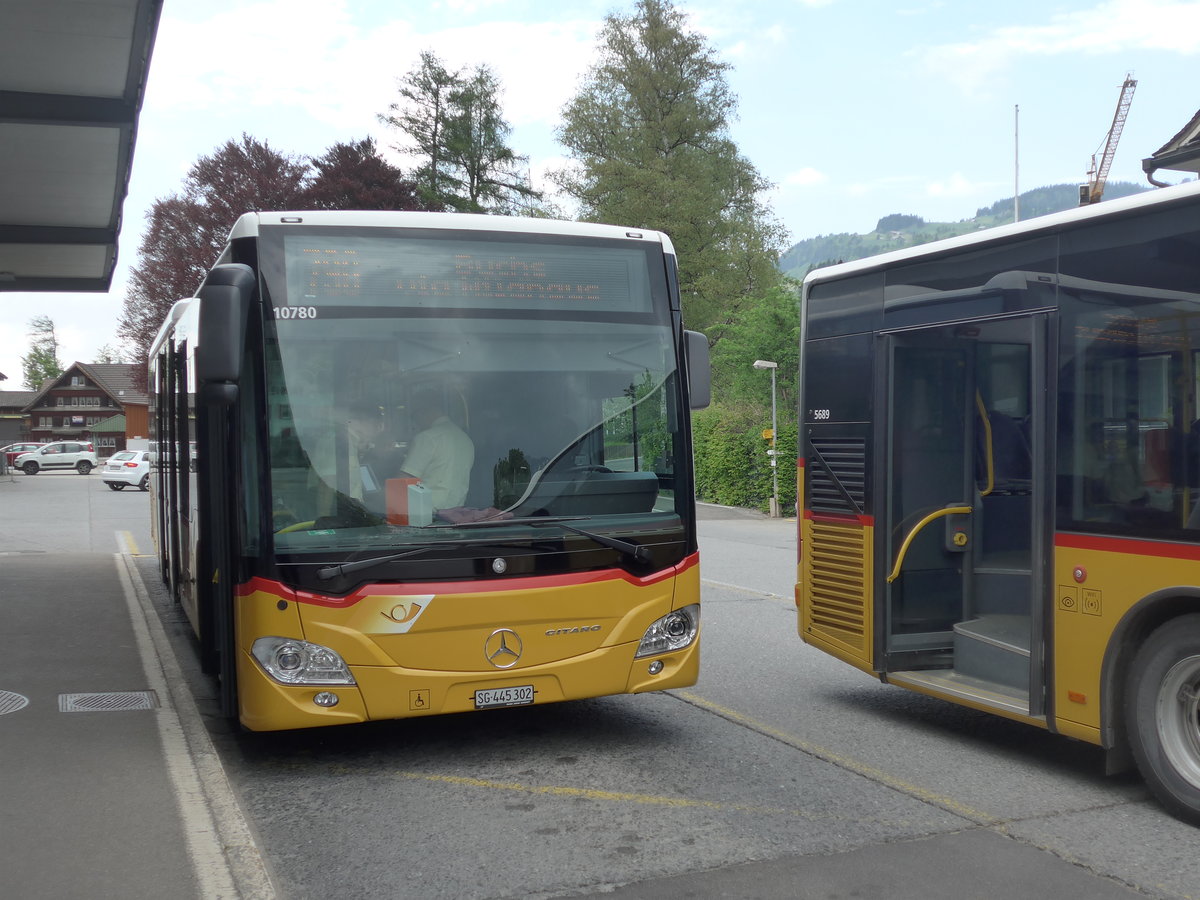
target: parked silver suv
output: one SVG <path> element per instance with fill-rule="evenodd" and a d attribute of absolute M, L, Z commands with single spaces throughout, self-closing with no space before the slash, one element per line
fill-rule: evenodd
<path fill-rule="evenodd" d="M 28 475 L 34 475 L 43 469 L 74 468 L 79 474 L 88 475 L 97 463 L 93 443 L 89 441 L 61 441 L 48 444 L 36 450 L 16 456 L 13 466 Z"/>

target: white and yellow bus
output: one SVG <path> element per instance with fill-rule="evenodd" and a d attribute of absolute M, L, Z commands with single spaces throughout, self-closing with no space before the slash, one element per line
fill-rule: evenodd
<path fill-rule="evenodd" d="M 805 281 L 802 305 L 801 440 L 798 460 L 800 552 L 796 594 L 803 640 L 884 681 L 1106 747 L 1115 768 L 1132 758 L 1153 791 L 1176 815 L 1200 822 L 1200 311 L 1200 184 L 1192 183 L 815 271 Z"/>
<path fill-rule="evenodd" d="M 203 667 L 220 678 L 223 708 L 251 730 L 289 729 L 661 690 L 695 683 L 698 669 L 699 589 L 689 409 L 708 402 L 707 342 L 683 327 L 673 248 L 665 235 L 642 230 L 541 220 L 424 213 L 298 212 L 246 214 L 234 225 L 227 248 L 194 297 L 176 303 L 150 354 L 154 527 L 162 573 L 197 634 Z M 421 435 L 431 419 L 446 437 L 431 447 Z"/>

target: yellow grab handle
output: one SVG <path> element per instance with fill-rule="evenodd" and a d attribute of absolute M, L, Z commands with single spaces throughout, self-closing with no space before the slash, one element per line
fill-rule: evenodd
<path fill-rule="evenodd" d="M 985 439 L 985 452 L 987 475 L 987 488 L 981 492 L 980 496 L 988 496 L 994 489 L 995 484 L 993 438 L 991 424 L 986 408 L 983 403 L 981 396 L 977 390 L 975 399 L 977 410 L 982 420 Z"/>
<path fill-rule="evenodd" d="M 971 514 L 973 510 L 968 506 L 951 506 L 931 512 L 919 521 L 909 532 L 902 544 L 892 571 L 886 580 L 890 584 L 898 578 L 904 559 L 909 548 L 916 535 L 927 525 L 931 522 L 949 515 L 960 514 L 964 515 Z"/>

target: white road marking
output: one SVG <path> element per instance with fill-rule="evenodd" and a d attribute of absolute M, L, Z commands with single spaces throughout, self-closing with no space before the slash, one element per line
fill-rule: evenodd
<path fill-rule="evenodd" d="M 238 898 L 270 900 L 276 896 L 264 863 L 240 808 L 153 606 L 146 588 L 130 556 L 117 553 L 116 562 L 147 681 L 163 702 L 156 715 L 171 780 L 181 814 L 189 853 L 200 894 L 206 900 L 234 900 Z"/>

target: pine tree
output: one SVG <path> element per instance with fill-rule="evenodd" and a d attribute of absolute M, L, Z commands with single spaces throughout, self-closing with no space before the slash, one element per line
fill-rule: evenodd
<path fill-rule="evenodd" d="M 389 105 L 389 114 L 377 116 L 381 122 L 395 128 L 406 138 L 394 148 L 420 161 L 411 177 L 416 181 L 423 200 L 430 208 L 449 211 L 497 213 L 536 212 L 542 195 L 530 186 L 524 174 L 529 160 L 516 154 L 507 144 L 511 129 L 501 110 L 501 83 L 489 67 L 480 64 L 471 72 L 450 72 L 436 55 L 426 50 L 421 54 L 420 63 L 399 81 L 400 100 Z"/>
<path fill-rule="evenodd" d="M 389 105 L 389 114 L 378 116 L 379 121 L 400 131 L 411 143 L 396 144 L 396 150 L 416 157 L 421 163 L 412 174 L 423 201 L 432 209 L 445 209 L 453 206 L 452 200 L 461 195 L 462 183 L 454 171 L 446 149 L 448 124 L 455 114 L 451 95 L 461 88 L 461 76 L 448 70 L 432 51 L 422 51 L 418 65 L 399 81 L 400 100 Z"/>

